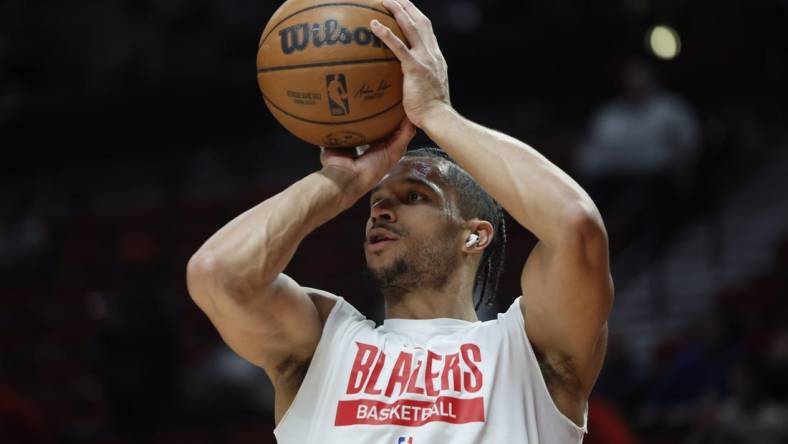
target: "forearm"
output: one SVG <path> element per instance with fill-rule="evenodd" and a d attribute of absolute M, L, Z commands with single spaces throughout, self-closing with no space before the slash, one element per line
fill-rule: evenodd
<path fill-rule="evenodd" d="M 446 107 L 434 111 L 425 122 L 422 130 L 455 160 L 522 225 L 543 241 L 548 242 L 561 236 L 564 227 L 580 218 L 590 217 L 601 225 L 601 219 L 590 197 L 572 178 L 530 146 L 512 137 L 484 127 L 464 118 L 451 108 Z"/>
<path fill-rule="evenodd" d="M 263 288 L 271 283 L 288 265 L 301 241 L 316 228 L 333 218 L 349 206 L 344 189 L 349 182 L 347 175 L 335 169 L 324 169 L 305 177 L 283 191 L 236 217 L 208 239 L 194 256 L 209 259 L 213 264 L 213 269 L 221 272 L 221 282 L 253 289 Z"/>

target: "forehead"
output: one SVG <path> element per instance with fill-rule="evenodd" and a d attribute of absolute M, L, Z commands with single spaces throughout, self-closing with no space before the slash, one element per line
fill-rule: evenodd
<path fill-rule="evenodd" d="M 431 188 L 436 192 L 442 194 L 446 194 L 447 184 L 445 178 L 449 167 L 446 162 L 424 157 L 415 157 L 413 158 L 403 158 L 383 177 L 373 191 L 380 189 L 392 184 L 404 181 L 411 182 L 417 181 L 422 183 Z"/>

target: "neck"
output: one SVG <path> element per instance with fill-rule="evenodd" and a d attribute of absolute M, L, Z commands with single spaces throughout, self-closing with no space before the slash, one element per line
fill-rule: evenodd
<path fill-rule="evenodd" d="M 386 314 L 386 318 L 417 319 L 452 318 L 474 322 L 478 320 L 472 301 L 474 275 L 466 276 L 462 273 L 456 273 L 442 289 L 423 288 L 391 288 L 383 292 Z"/>

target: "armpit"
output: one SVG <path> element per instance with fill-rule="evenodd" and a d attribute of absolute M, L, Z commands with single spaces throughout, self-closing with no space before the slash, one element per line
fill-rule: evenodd
<path fill-rule="evenodd" d="M 300 362 L 296 356 L 291 354 L 281 361 L 276 365 L 277 377 L 276 386 L 284 388 L 287 387 L 300 387 L 301 384 L 311 363 L 311 358 Z"/>
<path fill-rule="evenodd" d="M 534 349 L 544 380 L 551 395 L 555 398 L 557 390 L 572 396 L 579 396 L 582 392 L 583 387 L 580 379 L 578 375 L 575 359 L 568 355 L 558 354 L 549 357 L 540 351 Z"/>

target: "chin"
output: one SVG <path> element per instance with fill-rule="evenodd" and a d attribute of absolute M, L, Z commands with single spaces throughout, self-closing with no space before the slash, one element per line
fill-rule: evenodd
<path fill-rule="evenodd" d="M 386 267 L 394 263 L 399 257 L 398 255 L 394 254 L 386 250 L 372 253 L 365 251 L 365 256 L 367 267 L 373 270 L 381 269 Z"/>
<path fill-rule="evenodd" d="M 366 253 L 365 258 L 367 267 L 373 270 L 379 269 L 392 262 L 392 259 L 383 257 L 382 258 L 383 254 Z"/>

